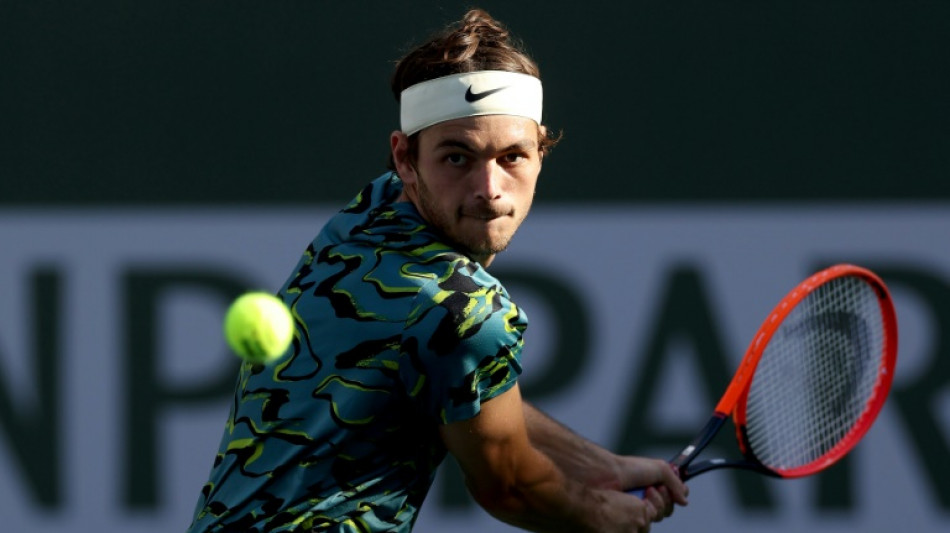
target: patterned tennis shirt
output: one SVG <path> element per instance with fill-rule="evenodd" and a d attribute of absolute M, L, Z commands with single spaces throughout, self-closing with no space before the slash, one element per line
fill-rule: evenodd
<path fill-rule="evenodd" d="M 410 202 L 397 202 L 403 183 L 389 172 L 369 184 L 348 206 L 333 217 L 307 249 L 280 293 L 297 323 L 294 343 L 282 359 L 267 366 L 246 363 L 241 367 L 229 419 L 208 481 L 203 488 L 189 532 L 269 532 L 274 531 L 409 532 L 446 451 L 438 432 L 439 425 L 468 419 L 479 413 L 481 403 L 511 388 L 521 371 L 520 355 L 527 319 L 498 281 L 474 261 L 455 250 L 427 225 Z"/>

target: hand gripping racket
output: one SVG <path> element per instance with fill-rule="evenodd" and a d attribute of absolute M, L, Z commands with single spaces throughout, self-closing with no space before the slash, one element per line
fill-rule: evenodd
<path fill-rule="evenodd" d="M 794 478 L 814 474 L 830 466 L 847 454 L 868 431 L 882 407 L 890 389 L 897 357 L 897 324 L 892 300 L 883 281 L 869 270 L 853 265 L 841 264 L 822 270 L 802 282 L 782 299 L 756 333 L 732 380 L 705 426 L 693 441 L 670 461 L 683 481 L 711 470 L 721 468 L 741 468 L 783 478 Z M 730 415 L 734 422 L 741 459 L 717 458 L 693 462 L 718 432 Z M 645 488 L 629 491 L 642 498 Z"/>

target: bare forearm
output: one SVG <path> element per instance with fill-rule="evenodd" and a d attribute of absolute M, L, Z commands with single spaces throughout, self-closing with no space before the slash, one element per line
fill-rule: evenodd
<path fill-rule="evenodd" d="M 603 490 L 591 488 L 566 477 L 545 454 L 535 450 L 537 457 L 534 462 L 545 466 L 533 466 L 536 471 L 529 479 L 524 479 L 505 490 L 496 490 L 480 493 L 472 492 L 476 499 L 490 514 L 508 523 L 530 531 L 549 533 L 601 532 L 610 530 L 613 525 L 604 522 L 604 518 L 613 511 Z"/>
<path fill-rule="evenodd" d="M 618 489 L 625 488 L 620 486 L 618 457 L 609 451 L 572 431 L 529 404 L 524 402 L 524 413 L 528 434 L 532 444 L 550 458 L 564 474 L 572 479 L 589 486 Z"/>
<path fill-rule="evenodd" d="M 529 438 L 533 446 L 551 459 L 566 476 L 586 486 L 598 489 L 624 490 L 636 487 L 663 486 L 664 496 L 654 502 L 667 513 L 672 513 L 672 503 L 686 505 L 688 490 L 666 461 L 641 457 L 617 455 L 575 433 L 532 406 L 524 402 L 524 417 Z"/>
<path fill-rule="evenodd" d="M 440 433 L 447 447 L 455 456 L 466 475 L 466 482 L 473 497 L 491 514 L 505 521 L 529 530 L 541 532 L 589 532 L 605 533 L 637 531 L 651 521 L 656 512 L 640 500 L 608 488 L 591 484 L 563 470 L 549 455 L 532 444 L 526 428 L 526 417 L 533 419 L 541 434 L 561 434 L 566 430 L 529 407 L 531 413 L 526 413 L 517 386 L 484 404 L 479 415 L 471 419 L 441 426 Z M 584 456 L 588 449 L 581 438 L 574 441 L 562 436 L 564 455 Z"/>

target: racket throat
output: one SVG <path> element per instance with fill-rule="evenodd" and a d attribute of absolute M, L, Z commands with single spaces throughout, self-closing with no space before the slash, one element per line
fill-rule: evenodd
<path fill-rule="evenodd" d="M 692 462 L 714 438 L 729 417 L 716 411 L 695 439 L 669 462 L 675 467 L 678 474 L 683 481 L 712 470 L 723 468 L 734 468 L 748 470 L 771 476 L 778 476 L 777 473 L 765 467 L 753 457 L 747 459 L 731 460 L 720 458 Z M 745 455 L 747 446 L 742 448 Z"/>
<path fill-rule="evenodd" d="M 697 474 L 694 470 L 686 468 L 695 457 L 711 442 L 727 419 L 727 415 L 717 412 L 715 412 L 694 440 L 669 462 L 675 467 L 681 478 L 685 480 Z"/>
<path fill-rule="evenodd" d="M 747 460 L 738 460 L 713 459 L 696 462 L 681 472 L 681 478 L 685 481 L 700 474 L 713 470 L 723 468 L 742 469 L 773 477 L 781 477 L 780 475 L 756 462 Z"/>

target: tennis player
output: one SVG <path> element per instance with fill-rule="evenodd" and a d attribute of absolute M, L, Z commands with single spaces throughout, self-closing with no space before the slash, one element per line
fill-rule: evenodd
<path fill-rule="evenodd" d="M 513 43 L 506 28 L 483 11 L 475 10 L 405 56 L 396 66 L 391 87 L 400 103 L 401 129 L 390 134 L 391 170 L 370 183 L 320 231 L 279 293 L 296 318 L 295 343 L 283 359 L 269 366 L 243 364 L 230 415 L 210 476 L 198 502 L 190 532 L 326 531 L 331 532 L 410 532 L 439 465 L 448 452 L 460 463 L 471 495 L 488 513 L 510 524 L 533 531 L 642 532 L 686 503 L 687 489 L 665 461 L 617 455 L 583 439 L 522 400 L 518 384 L 526 316 L 486 268 L 504 250 L 530 209 L 542 161 L 556 141 L 542 125 L 542 86 L 536 64 Z M 623 489 L 649 485 L 643 500 L 625 493 Z"/>

